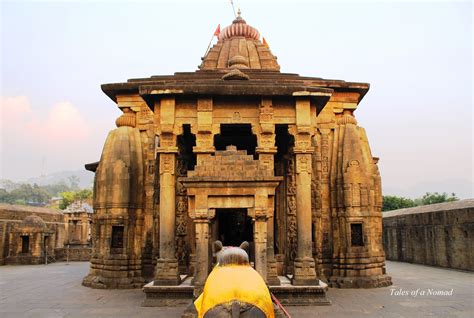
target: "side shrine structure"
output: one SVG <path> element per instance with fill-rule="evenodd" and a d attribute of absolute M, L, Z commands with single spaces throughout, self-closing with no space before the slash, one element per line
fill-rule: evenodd
<path fill-rule="evenodd" d="M 90 271 L 82 283 L 93 288 L 134 288 L 149 283 L 145 289 L 171 290 L 185 281 L 195 292 L 201 288 L 213 265 L 212 243 L 216 240 L 235 247 L 245 240 L 250 243 L 250 260 L 271 287 L 285 285 L 290 292 L 300 286 L 320 287 L 365 288 L 391 285 L 391 278 L 385 274 L 385 257 L 382 242 L 382 190 L 377 158 L 372 156 L 364 129 L 358 125 L 353 113 L 369 89 L 369 84 L 300 76 L 282 72 L 275 56 L 260 40 L 259 32 L 239 16 L 229 26 L 223 29 L 216 44 L 205 54 L 198 71 L 130 80 L 124 83 L 102 85 L 102 89 L 124 113 L 116 120 L 117 128 L 109 133 L 99 162 L 85 166 L 95 172 L 95 192 L 92 236 L 93 248 Z"/>

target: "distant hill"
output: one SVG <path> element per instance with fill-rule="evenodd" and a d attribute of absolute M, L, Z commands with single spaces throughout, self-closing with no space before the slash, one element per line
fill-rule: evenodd
<path fill-rule="evenodd" d="M 44 185 L 55 184 L 62 181 L 68 183 L 68 177 L 75 176 L 79 178 L 79 188 L 92 188 L 93 184 L 94 177 L 94 173 L 84 170 L 75 170 L 73 171 L 62 171 L 45 175 L 38 177 L 33 177 L 26 180 L 27 183 L 33 184 L 35 183 L 39 185 Z"/>

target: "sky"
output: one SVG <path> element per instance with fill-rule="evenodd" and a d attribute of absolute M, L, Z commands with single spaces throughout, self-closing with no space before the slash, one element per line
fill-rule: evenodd
<path fill-rule="evenodd" d="M 355 112 L 359 125 L 366 129 L 373 155 L 381 158 L 379 163 L 385 195 L 397 195 L 415 198 L 427 192 L 454 192 L 460 198 L 473 198 L 473 120 L 472 5 L 470 1 L 266 1 L 234 0 L 235 8 L 240 7 L 245 20 L 260 31 L 277 57 L 282 71 L 308 76 L 371 83 L 371 88 Z M 18 181 L 58 171 L 83 169 L 84 163 L 98 161 L 108 131 L 115 128 L 115 119 L 121 114 L 115 104 L 100 89 L 100 84 L 120 82 L 133 78 L 196 70 L 217 25 L 226 26 L 234 19 L 229 0 L 202 1 L 5 1 L 1 3 L 0 177 Z"/>

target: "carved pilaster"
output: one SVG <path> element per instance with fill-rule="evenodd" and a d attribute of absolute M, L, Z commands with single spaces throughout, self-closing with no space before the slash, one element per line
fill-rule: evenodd
<path fill-rule="evenodd" d="M 194 276 L 192 283 L 196 286 L 203 286 L 207 277 L 207 273 L 209 264 L 208 260 L 209 258 L 209 250 L 208 246 L 209 242 L 209 225 L 210 221 L 206 218 L 197 218 L 193 220 L 195 228 L 196 252 L 196 260 Z"/>
<path fill-rule="evenodd" d="M 253 132 L 257 137 L 258 145 L 256 151 L 259 155 L 259 160 L 264 164 L 267 169 L 273 171 L 274 169 L 274 156 L 277 151 L 275 144 L 275 126 L 273 120 L 273 109 L 272 100 L 267 98 L 262 98 L 262 99 L 259 111 L 259 124 L 252 127 Z"/>
<path fill-rule="evenodd" d="M 209 248 L 210 244 L 209 239 L 210 238 L 209 231 L 209 226 L 211 219 L 213 219 L 215 215 L 215 209 L 203 208 L 201 204 L 201 208 L 197 208 L 193 211 L 191 211 L 191 217 L 192 217 L 195 229 L 196 251 L 196 256 L 194 273 L 194 277 L 191 283 L 195 286 L 194 293 L 197 298 L 202 291 L 202 289 L 207 278 L 210 267 L 210 261 Z M 198 203 L 200 198 L 202 203 L 208 198 L 202 197 L 197 199 Z"/>
<path fill-rule="evenodd" d="M 268 217 L 267 220 L 267 275 L 266 280 L 269 285 L 273 286 L 280 285 L 280 281 L 278 277 L 277 269 L 277 265 L 275 257 L 274 246 L 274 203 L 272 199 L 272 203 L 267 210 Z"/>
<path fill-rule="evenodd" d="M 319 128 L 319 147 L 318 152 L 319 156 L 318 179 L 316 183 L 316 194 L 319 198 L 316 209 L 317 226 L 316 241 L 316 248 L 318 260 L 321 264 L 321 266 L 318 271 L 322 277 L 330 277 L 332 254 L 332 243 L 331 212 L 330 180 L 331 160 L 331 143 L 332 130 L 328 128 Z"/>
<path fill-rule="evenodd" d="M 287 250 L 286 248 L 288 263 L 292 263 L 296 257 L 297 245 L 297 222 L 296 217 L 297 213 L 296 196 L 296 183 L 295 158 L 293 154 L 291 154 L 286 162 L 287 166 L 286 169 L 287 173 L 286 178 L 286 182 L 287 186 L 286 191 L 287 209 L 286 213 L 287 233 L 286 237 L 287 243 Z"/>
<path fill-rule="evenodd" d="M 212 124 L 213 124 L 212 114 L 213 108 L 213 102 L 212 98 L 199 98 L 197 101 L 197 125 L 193 126 L 193 132 L 196 136 L 196 145 L 193 149 L 193 152 L 196 153 L 197 164 L 201 165 L 204 160 L 208 157 L 215 152 L 215 148 L 213 144 L 214 140 L 213 128 Z"/>
<path fill-rule="evenodd" d="M 256 206 L 255 210 L 254 233 L 255 255 L 255 267 L 257 272 L 266 280 L 267 276 L 267 222 L 268 218 L 266 208 L 257 208 Z"/>
<path fill-rule="evenodd" d="M 188 252 L 187 242 L 188 214 L 187 212 L 188 208 L 188 203 L 186 189 L 182 183 L 178 180 L 176 184 L 176 255 L 181 273 L 186 273 L 187 268 Z M 176 177 L 185 177 L 187 173 L 187 163 L 184 152 L 183 145 L 179 145 L 179 153 L 176 162 Z"/>

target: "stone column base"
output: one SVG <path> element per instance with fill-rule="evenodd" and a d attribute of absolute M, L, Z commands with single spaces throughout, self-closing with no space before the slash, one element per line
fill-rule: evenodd
<path fill-rule="evenodd" d="M 157 261 L 155 273 L 155 277 L 153 285 L 164 286 L 176 286 L 181 283 L 181 279 L 179 275 L 178 267 L 178 263 L 176 259 L 165 259 L 159 258 Z"/>
<path fill-rule="evenodd" d="M 330 287 L 341 288 L 373 288 L 386 287 L 392 285 L 392 281 L 390 276 L 384 274 L 384 275 L 375 276 L 359 277 L 346 277 L 334 276 L 330 277 L 328 283 Z"/>
<path fill-rule="evenodd" d="M 143 287 L 143 290 L 146 296 L 146 297 L 142 304 L 143 307 L 169 307 L 189 304 L 193 299 L 193 287 L 189 285 L 182 284 L 178 286 L 157 286 L 152 283 L 149 283 Z"/>
<path fill-rule="evenodd" d="M 276 286 L 280 285 L 280 281 L 278 277 L 277 268 L 277 264 L 275 260 L 274 259 L 272 260 L 268 260 L 267 263 L 267 277 L 266 281 L 268 285 L 272 286 Z"/>
<path fill-rule="evenodd" d="M 318 285 L 319 281 L 316 276 L 315 265 L 314 259 L 310 257 L 303 258 L 296 258 L 294 262 L 294 274 L 292 280 L 292 285 L 297 286 L 314 285 Z"/>
<path fill-rule="evenodd" d="M 100 289 L 121 289 L 140 288 L 144 285 L 145 281 L 142 276 L 141 267 L 142 267 L 141 260 L 137 259 L 130 259 L 127 255 L 119 254 L 115 254 L 103 258 L 91 257 L 91 267 L 88 275 L 83 280 L 82 285 L 93 288 Z"/>
<path fill-rule="evenodd" d="M 144 279 L 136 278 L 131 278 L 127 277 L 123 278 L 119 277 L 112 277 L 98 276 L 89 274 L 83 279 L 82 284 L 84 286 L 96 289 L 128 289 L 141 288 L 145 283 Z M 114 270 L 112 273 L 116 273 Z"/>
<path fill-rule="evenodd" d="M 310 306 L 331 305 L 331 301 L 327 297 L 328 285 L 318 280 L 317 279 L 318 283 L 314 285 L 300 286 L 295 286 L 287 284 L 282 282 L 281 286 L 270 286 L 270 290 L 280 302 L 282 305 L 295 306 Z"/>

